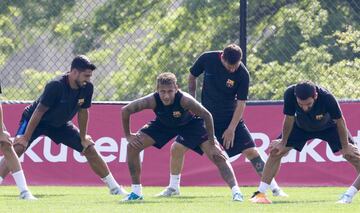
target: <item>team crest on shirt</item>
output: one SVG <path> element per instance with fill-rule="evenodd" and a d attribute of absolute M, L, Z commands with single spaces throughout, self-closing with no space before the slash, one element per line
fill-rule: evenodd
<path fill-rule="evenodd" d="M 226 85 L 228 88 L 232 88 L 234 85 L 234 81 L 230 79 L 228 79 L 226 83 Z"/>
<path fill-rule="evenodd" d="M 179 111 L 173 111 L 173 117 L 177 118 L 181 117 L 181 112 Z"/>
<path fill-rule="evenodd" d="M 83 98 L 78 100 L 78 105 L 80 106 L 84 103 L 84 99 Z"/>
<path fill-rule="evenodd" d="M 324 116 L 323 114 L 319 114 L 321 115 L 317 115 L 315 116 L 316 120 L 322 120 Z"/>

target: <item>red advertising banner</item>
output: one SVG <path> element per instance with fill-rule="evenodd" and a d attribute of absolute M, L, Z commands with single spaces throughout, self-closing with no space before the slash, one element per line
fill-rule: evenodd
<path fill-rule="evenodd" d="M 63 145 L 57 145 L 47 137 L 42 136 L 36 139 L 24 155 L 20 159 L 29 185 L 103 185 L 101 181 L 91 170 L 87 164 L 85 157 Z M 308 142 L 302 152 L 290 151 L 289 155 L 283 158 L 282 165 L 277 181 L 280 185 L 329 186 L 346 186 L 351 184 L 357 174 L 352 166 L 345 161 L 339 153 L 333 154 L 326 143 L 317 139 Z M 96 148 L 108 164 L 111 171 L 120 184 L 130 185 L 130 178 L 126 162 L 126 148 L 127 142 L 122 131 L 121 116 L 121 105 L 101 104 L 94 104 L 90 110 L 90 119 L 88 131 L 96 143 Z M 258 147 L 259 154 L 266 160 L 268 144 L 280 134 L 283 116 L 282 111 L 282 105 L 273 104 L 271 105 L 253 105 L 247 106 L 244 117 L 246 123 Z M 205 157 L 190 151 L 186 155 L 185 165 L 182 175 L 182 185 L 210 186 L 225 185 L 217 171 L 216 167 Z M 152 147 L 145 150 L 142 154 L 142 185 L 167 186 L 169 178 L 169 169 L 170 143 L 160 150 Z M 231 158 L 233 167 L 240 185 L 258 185 L 260 180 L 248 160 L 241 155 Z M 348 102 L 341 105 L 348 127 L 356 142 L 360 143 L 360 102 Z M 15 134 L 18 127 L 18 123 L 25 104 L 4 104 L 5 123 L 11 135 Z M 155 116 L 152 111 L 146 111 L 135 114 L 132 118 L 132 130 L 136 131 Z M 4 184 L 13 184 L 12 177 L 8 176 L 5 180 Z"/>

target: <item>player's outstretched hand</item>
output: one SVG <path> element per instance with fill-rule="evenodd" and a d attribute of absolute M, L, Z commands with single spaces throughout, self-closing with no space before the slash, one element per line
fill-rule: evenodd
<path fill-rule="evenodd" d="M 127 137 L 127 141 L 129 142 L 130 146 L 131 146 L 136 149 L 141 149 L 143 148 L 143 144 L 141 140 L 140 141 L 140 136 L 138 134 L 134 134 L 132 133 L 128 136 Z"/>
<path fill-rule="evenodd" d="M 0 132 L 0 142 L 4 142 L 12 144 L 10 143 L 12 143 L 10 139 L 10 135 L 7 131 L 4 131 Z"/>

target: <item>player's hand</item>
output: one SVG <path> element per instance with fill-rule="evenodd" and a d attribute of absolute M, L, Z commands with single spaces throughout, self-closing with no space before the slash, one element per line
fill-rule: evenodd
<path fill-rule="evenodd" d="M 10 139 L 10 134 L 6 131 L 1 131 L 0 134 L 0 142 L 4 142 L 12 144 L 10 143 L 12 143 Z"/>
<path fill-rule="evenodd" d="M 81 144 L 83 147 L 83 152 L 88 148 L 93 145 L 95 144 L 93 140 L 90 135 L 86 135 L 84 139 L 81 140 Z"/>
<path fill-rule="evenodd" d="M 344 147 L 341 151 L 342 155 L 345 157 L 350 157 L 350 158 L 354 157 L 359 158 L 360 156 L 360 154 L 358 148 L 354 145 L 349 143 L 348 146 Z"/>
<path fill-rule="evenodd" d="M 143 144 L 140 138 L 139 134 L 135 134 L 131 133 L 130 135 L 126 137 L 128 142 L 129 142 L 130 146 L 136 149 L 141 149 L 143 148 Z"/>
<path fill-rule="evenodd" d="M 223 134 L 222 137 L 223 141 L 223 145 L 225 149 L 228 149 L 233 147 L 234 141 L 235 130 L 228 128 L 227 128 Z"/>
<path fill-rule="evenodd" d="M 16 137 L 15 137 L 14 141 L 14 145 L 18 144 L 26 148 L 28 145 L 28 141 L 29 141 L 24 135 L 20 135 Z"/>
<path fill-rule="evenodd" d="M 271 154 L 278 155 L 284 152 L 286 147 L 285 146 L 284 142 L 280 139 L 276 139 L 278 140 L 273 140 L 270 145 L 269 147 L 270 151 Z"/>

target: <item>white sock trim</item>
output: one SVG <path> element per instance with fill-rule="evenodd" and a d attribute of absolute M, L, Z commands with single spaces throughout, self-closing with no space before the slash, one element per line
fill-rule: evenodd
<path fill-rule="evenodd" d="M 268 184 L 264 182 L 260 182 L 260 184 L 258 188 L 258 191 L 262 193 L 266 193 L 267 189 L 269 188 L 269 184 Z"/>
<path fill-rule="evenodd" d="M 240 189 L 238 185 L 236 185 L 231 188 L 232 192 L 232 196 L 233 195 L 237 193 L 241 193 Z"/>
<path fill-rule="evenodd" d="M 173 188 L 177 190 L 179 190 L 180 186 L 181 176 L 181 174 L 175 175 L 170 174 L 170 176 L 169 187 Z"/>
<path fill-rule="evenodd" d="M 113 173 L 109 173 L 106 177 L 102 178 L 101 178 L 103 182 L 107 185 L 109 189 L 113 189 L 119 187 L 119 185 L 114 178 L 112 174 Z"/>
<path fill-rule="evenodd" d="M 27 191 L 29 191 L 26 181 L 23 171 L 24 170 L 20 170 L 14 173 L 12 173 L 12 175 L 20 192 Z"/>
<path fill-rule="evenodd" d="M 358 191 L 358 189 L 353 186 L 349 187 L 345 194 L 350 195 L 352 197 L 356 196 L 355 195 Z"/>
<path fill-rule="evenodd" d="M 142 196 L 142 185 L 140 184 L 133 184 L 131 185 L 132 189 L 132 192 L 140 196 Z"/>

